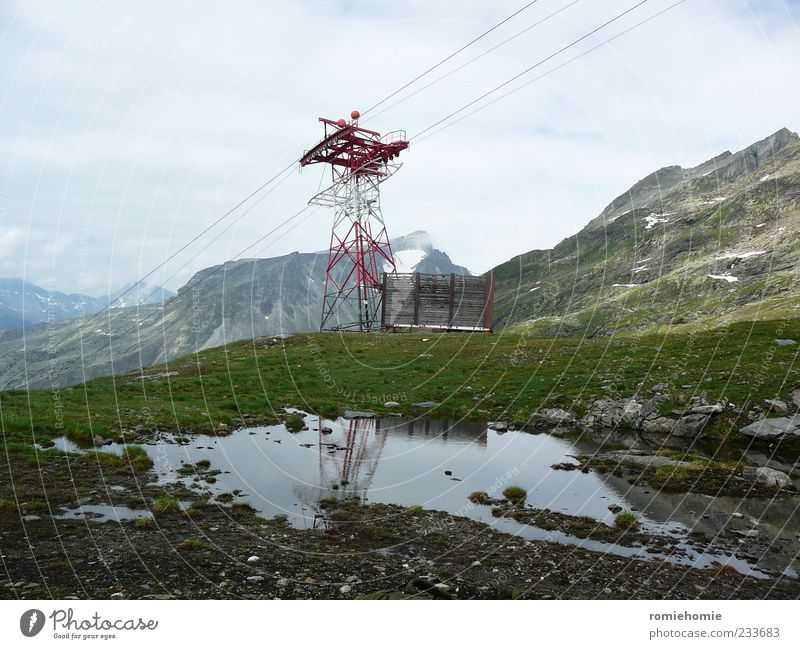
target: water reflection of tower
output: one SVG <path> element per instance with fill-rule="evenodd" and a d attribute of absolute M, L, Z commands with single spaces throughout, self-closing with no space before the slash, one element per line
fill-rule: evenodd
<path fill-rule="evenodd" d="M 323 490 L 327 488 L 338 490 L 341 497 L 353 497 L 364 498 L 372 481 L 385 445 L 388 431 L 381 428 L 380 420 L 368 418 L 348 419 L 339 418 L 329 434 L 324 434 L 322 420 L 319 424 L 320 431 L 318 445 L 319 456 L 320 486 Z"/>

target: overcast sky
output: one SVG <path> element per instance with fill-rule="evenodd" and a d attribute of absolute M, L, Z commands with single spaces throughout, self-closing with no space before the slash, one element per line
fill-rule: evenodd
<path fill-rule="evenodd" d="M 51 289 L 99 294 L 143 275 L 322 137 L 318 116 L 336 118 L 366 109 L 524 4 L 523 0 L 264 2 L 17 2 L 2 0 L 0 16 L 0 277 L 21 277 Z M 400 172 L 383 186 L 383 208 L 390 236 L 425 228 L 454 261 L 479 273 L 521 252 L 551 246 L 575 232 L 638 179 L 667 164 L 694 165 L 727 149 L 737 150 L 782 128 L 800 129 L 800 2 L 769 0 L 688 0 L 668 13 L 429 138 L 413 143 Z M 563 12 L 364 124 L 379 131 L 406 129 L 411 136 L 634 4 L 638 0 L 580 0 Z M 320 186 L 320 168 L 294 171 L 234 227 L 192 259 L 220 230 L 214 230 L 155 276 L 175 289 L 198 270 L 227 260 L 304 205 Z M 383 107 L 567 5 L 573 0 L 541 0 Z M 321 210 L 263 250 L 258 257 L 327 248 L 331 214 Z M 626 17 L 507 87 L 508 91 L 674 2 L 650 0 Z"/>

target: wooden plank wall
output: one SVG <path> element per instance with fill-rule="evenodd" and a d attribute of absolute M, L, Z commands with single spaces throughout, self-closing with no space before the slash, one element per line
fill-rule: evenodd
<path fill-rule="evenodd" d="M 409 273 L 405 274 L 384 274 L 383 281 L 384 288 L 382 322 L 383 326 L 413 326 L 443 328 L 466 328 L 491 329 L 491 293 L 490 281 L 483 277 L 475 277 L 450 274 L 430 274 Z"/>

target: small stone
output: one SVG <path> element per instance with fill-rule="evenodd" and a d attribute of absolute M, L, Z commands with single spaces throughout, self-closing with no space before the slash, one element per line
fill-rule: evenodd
<path fill-rule="evenodd" d="M 95 446 L 101 446 L 103 445 L 105 440 L 102 436 L 98 434 L 93 438 L 93 442 Z"/>
<path fill-rule="evenodd" d="M 788 411 L 788 406 L 786 402 L 782 400 L 774 399 L 765 399 L 764 402 L 767 407 L 767 411 L 779 414 L 786 414 Z"/>
<path fill-rule="evenodd" d="M 124 598 L 124 594 L 121 592 L 116 592 L 112 594 L 111 593 L 110 598 L 115 599 L 120 599 Z"/>
<path fill-rule="evenodd" d="M 608 595 L 612 594 L 612 590 L 610 587 L 606 587 L 603 589 L 603 593 Z"/>
<path fill-rule="evenodd" d="M 263 581 L 264 577 L 260 575 L 254 575 L 246 578 L 247 583 L 258 583 Z"/>
<path fill-rule="evenodd" d="M 425 401 L 427 402 L 423 402 L 413 403 L 411 407 L 418 409 L 431 409 L 436 408 L 439 404 L 435 402 Z"/>
<path fill-rule="evenodd" d="M 731 515 L 731 517 L 737 519 L 741 519 L 744 517 L 742 513 L 738 512 L 733 512 Z"/>
<path fill-rule="evenodd" d="M 27 515 L 22 517 L 23 522 L 35 522 L 41 520 L 41 517 L 36 515 Z"/>
<path fill-rule="evenodd" d="M 346 584 L 342 586 L 341 586 L 339 590 L 340 594 L 345 594 L 349 593 L 352 589 L 351 585 Z"/>
<path fill-rule="evenodd" d="M 791 339 L 775 339 L 775 344 L 779 346 L 791 346 L 797 344 L 795 340 Z"/>
<path fill-rule="evenodd" d="M 229 426 L 227 424 L 220 422 L 217 427 L 217 430 L 221 432 L 229 430 Z"/>
<path fill-rule="evenodd" d="M 482 565 L 480 561 L 478 560 L 472 562 L 471 567 L 479 567 Z"/>
<path fill-rule="evenodd" d="M 259 556 L 253 555 L 248 558 L 247 561 L 248 564 L 255 564 L 259 562 L 261 560 Z"/>
<path fill-rule="evenodd" d="M 384 407 L 389 408 L 395 408 L 400 406 L 399 402 L 395 401 L 388 401 L 384 403 Z"/>
<path fill-rule="evenodd" d="M 277 586 L 280 587 L 284 587 L 288 586 L 289 582 L 289 578 L 279 578 L 277 582 Z"/>
<path fill-rule="evenodd" d="M 359 579 L 357 576 L 353 575 L 349 576 L 348 576 L 345 581 L 347 583 L 353 583 L 359 580 Z"/>

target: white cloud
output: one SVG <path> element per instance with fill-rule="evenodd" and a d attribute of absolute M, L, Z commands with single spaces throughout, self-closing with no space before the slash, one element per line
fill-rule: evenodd
<path fill-rule="evenodd" d="M 58 289 L 101 292 L 141 276 L 319 138 L 318 115 L 336 117 L 370 105 L 520 6 L 518 2 L 285 2 L 230 5 L 99 2 L 77 11 L 68 3 L 2 3 L 0 23 L 9 26 L 0 38 L 0 172 L 9 170 L 14 182 L 5 182 L 0 227 L 17 238 L 3 256 L 2 273 L 39 281 L 54 276 Z M 671 164 L 694 165 L 727 149 L 736 150 L 783 127 L 800 127 L 795 62 L 800 59 L 796 4 L 736 0 L 693 0 L 429 139 L 413 144 L 400 173 L 385 185 L 383 207 L 390 235 L 426 228 L 455 261 L 480 272 L 526 250 L 549 247 L 580 229 L 612 199 L 655 168 Z M 383 131 L 403 128 L 414 134 L 603 21 L 627 5 L 610 1 L 599 3 L 580 2 L 548 22 L 365 124 Z M 319 169 L 297 173 L 171 281 L 173 288 L 203 266 L 222 262 L 304 205 L 320 184 Z M 432 79 L 562 6 L 557 0 L 543 0 L 432 75 Z M 330 215 L 320 211 L 264 254 L 326 247 Z M 575 49 L 576 54 L 670 3 L 656 0 Z M 170 276 L 199 245 L 172 263 L 160 277 Z M 530 74 L 535 76 L 564 60 L 561 56 Z M 54 239 L 72 244 L 43 246 Z"/>

